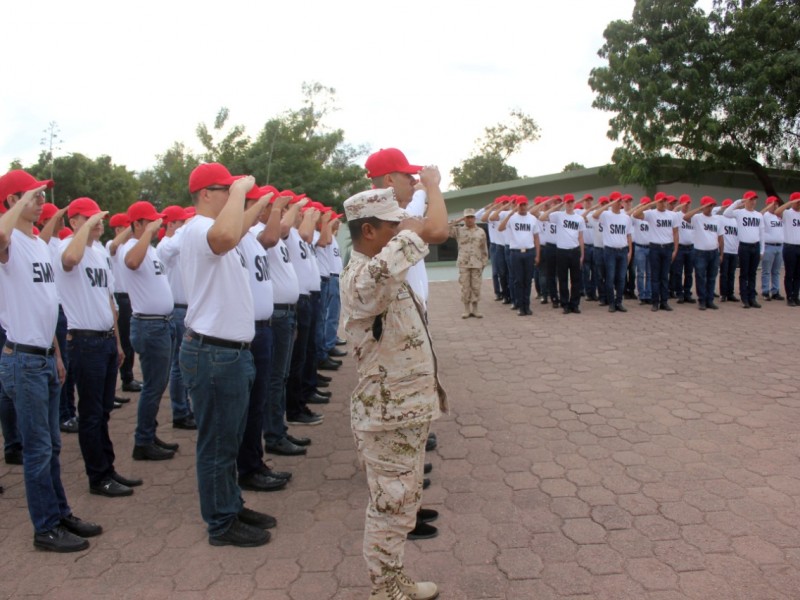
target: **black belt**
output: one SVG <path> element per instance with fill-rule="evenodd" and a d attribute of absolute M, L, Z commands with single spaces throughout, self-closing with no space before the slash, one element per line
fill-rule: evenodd
<path fill-rule="evenodd" d="M 796 247 L 800 247 L 800 244 L 788 243 L 788 242 L 783 245 L 787 246 Z"/>
<path fill-rule="evenodd" d="M 759 242 L 741 242 L 740 240 L 739 245 L 740 246 L 758 246 L 759 244 Z"/>
<path fill-rule="evenodd" d="M 54 355 L 55 351 L 55 347 L 53 346 L 47 348 L 15 343 L 7 341 L 5 347 L 17 352 L 38 355 L 48 357 Z"/>
<path fill-rule="evenodd" d="M 125 292 L 117 292 L 113 295 L 118 298 L 129 298 L 129 294 Z"/>
<path fill-rule="evenodd" d="M 534 250 L 534 248 L 526 248 L 524 249 L 510 249 L 511 252 L 514 253 L 512 252 L 524 253 L 529 252 Z"/>
<path fill-rule="evenodd" d="M 115 338 L 115 332 L 113 329 L 109 330 L 94 330 L 74 329 L 70 329 L 67 333 L 73 337 L 87 337 L 110 338 Z"/>
<path fill-rule="evenodd" d="M 775 246 L 779 247 L 783 246 L 783 243 L 771 243 L 765 242 L 765 245 L 770 246 Z"/>
<path fill-rule="evenodd" d="M 326 282 L 328 282 L 330 280 L 330 276 L 321 276 L 321 281 Z"/>
<path fill-rule="evenodd" d="M 651 241 L 650 246 L 653 247 L 657 247 L 661 248 L 668 247 L 673 247 L 674 249 L 674 242 L 670 243 L 658 244 L 660 243 L 652 243 Z"/>
<path fill-rule="evenodd" d="M 303 293 L 299 294 L 299 299 L 303 299 L 308 300 L 310 299 L 310 294 L 301 294 Z"/>
<path fill-rule="evenodd" d="M 557 247 L 556 243 L 546 242 L 546 246 L 555 248 Z"/>
<path fill-rule="evenodd" d="M 718 248 L 711 249 L 707 249 L 709 250 L 695 248 L 695 251 L 698 252 L 713 252 L 718 251 Z"/>
<path fill-rule="evenodd" d="M 695 247 L 691 244 L 680 244 L 678 245 L 682 248 L 693 248 Z"/>
<path fill-rule="evenodd" d="M 571 251 L 578 250 L 581 248 L 578 246 L 574 246 L 576 247 L 568 248 L 557 248 L 557 250 L 564 251 Z"/>
<path fill-rule="evenodd" d="M 634 246 L 644 248 L 649 248 L 649 246 L 648 244 L 644 244 L 634 243 Z"/>
<path fill-rule="evenodd" d="M 252 344 L 248 342 L 240 342 L 228 340 L 200 334 L 189 328 L 186 329 L 186 334 L 189 338 L 197 341 L 201 344 L 213 345 L 225 348 L 241 350 L 249 350 Z"/>
<path fill-rule="evenodd" d="M 176 303 L 175 305 L 174 303 L 174 308 L 181 309 L 188 309 L 188 304 Z"/>
<path fill-rule="evenodd" d="M 603 247 L 606 249 L 613 250 L 626 250 L 627 252 L 628 247 L 626 246 L 618 247 L 608 246 Z"/>
<path fill-rule="evenodd" d="M 280 310 L 295 311 L 297 305 L 293 304 L 274 304 L 273 308 L 275 309 L 273 310 Z"/>
<path fill-rule="evenodd" d="M 272 323 L 272 319 L 270 318 L 271 319 L 261 320 L 256 320 L 255 322 L 255 326 L 258 327 L 271 327 Z"/>
<path fill-rule="evenodd" d="M 131 316 L 140 320 L 151 321 L 169 321 L 172 319 L 172 315 L 161 315 L 145 314 L 135 313 Z"/>
<path fill-rule="evenodd" d="M 330 276 L 332 278 L 339 278 L 340 275 L 337 273 L 338 274 L 331 273 Z"/>
<path fill-rule="evenodd" d="M 321 294 L 321 292 L 319 291 L 311 291 L 310 294 L 311 297 L 319 297 Z"/>

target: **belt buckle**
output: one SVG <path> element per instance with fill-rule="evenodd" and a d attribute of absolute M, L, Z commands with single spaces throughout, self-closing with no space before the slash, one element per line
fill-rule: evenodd
<path fill-rule="evenodd" d="M 522 253 L 526 253 L 527 252 L 527 248 L 524 248 L 520 249 L 521 254 Z"/>

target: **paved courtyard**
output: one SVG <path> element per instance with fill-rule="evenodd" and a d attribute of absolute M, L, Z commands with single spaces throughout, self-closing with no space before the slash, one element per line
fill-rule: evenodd
<path fill-rule="evenodd" d="M 746 312 L 737 303 L 701 313 L 694 304 L 655 314 L 629 300 L 627 314 L 610 314 L 595 304 L 584 304 L 583 315 L 568 315 L 536 304 L 533 317 L 522 318 L 491 299 L 490 282 L 484 281 L 484 319 L 461 320 L 457 283 L 432 283 L 430 319 L 443 379 L 453 411 L 434 425 L 440 447 L 430 455 L 433 485 L 424 494 L 424 505 L 440 511 L 438 539 L 407 543 L 406 561 L 410 574 L 438 582 L 442 599 L 789 600 L 800 599 L 800 397 L 798 380 L 800 312 L 776 301 Z M 85 553 L 62 555 L 34 551 L 20 468 L 0 464 L 0 556 L 0 598 L 366 600 L 370 589 L 360 549 L 366 496 L 363 472 L 358 471 L 349 426 L 347 396 L 356 379 L 350 357 L 332 382 L 333 403 L 322 408 L 324 425 L 293 431 L 314 438 L 307 458 L 274 457 L 273 466 L 295 472 L 287 490 L 268 494 L 244 492 L 248 506 L 274 514 L 279 522 L 270 545 L 255 549 L 209 547 L 195 494 L 194 433 L 170 429 L 169 400 L 162 401 L 160 437 L 182 443 L 175 459 L 157 464 L 131 461 L 136 399 L 111 415 L 120 473 L 146 479 L 131 498 L 111 499 L 90 495 L 75 436 L 64 434 L 63 479 L 75 513 L 103 524 L 105 531 Z"/>

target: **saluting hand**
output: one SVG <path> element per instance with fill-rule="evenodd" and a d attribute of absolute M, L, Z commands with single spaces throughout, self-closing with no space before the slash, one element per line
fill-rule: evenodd
<path fill-rule="evenodd" d="M 231 192 L 238 190 L 245 194 L 253 188 L 255 184 L 255 177 L 247 175 L 236 180 L 231 184 L 230 189 Z"/>
<path fill-rule="evenodd" d="M 157 220 L 149 222 L 145 228 L 144 232 L 153 235 L 155 235 L 161 226 L 163 219 L 159 218 Z"/>
<path fill-rule="evenodd" d="M 427 165 L 419 173 L 420 181 L 425 188 L 434 187 L 439 187 L 441 180 L 441 175 L 437 166 L 433 165 Z"/>

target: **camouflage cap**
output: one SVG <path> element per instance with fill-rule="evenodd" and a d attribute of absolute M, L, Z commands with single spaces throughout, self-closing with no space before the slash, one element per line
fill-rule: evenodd
<path fill-rule="evenodd" d="M 390 188 L 383 189 L 373 189 L 358 193 L 344 201 L 345 214 L 348 221 L 367 218 L 375 218 L 386 221 L 398 222 L 410 217 L 408 213 L 400 208 L 395 198 L 394 190 Z"/>
<path fill-rule="evenodd" d="M 471 208 L 466 208 L 464 211 L 464 217 L 474 217 L 475 215 L 475 209 Z"/>

